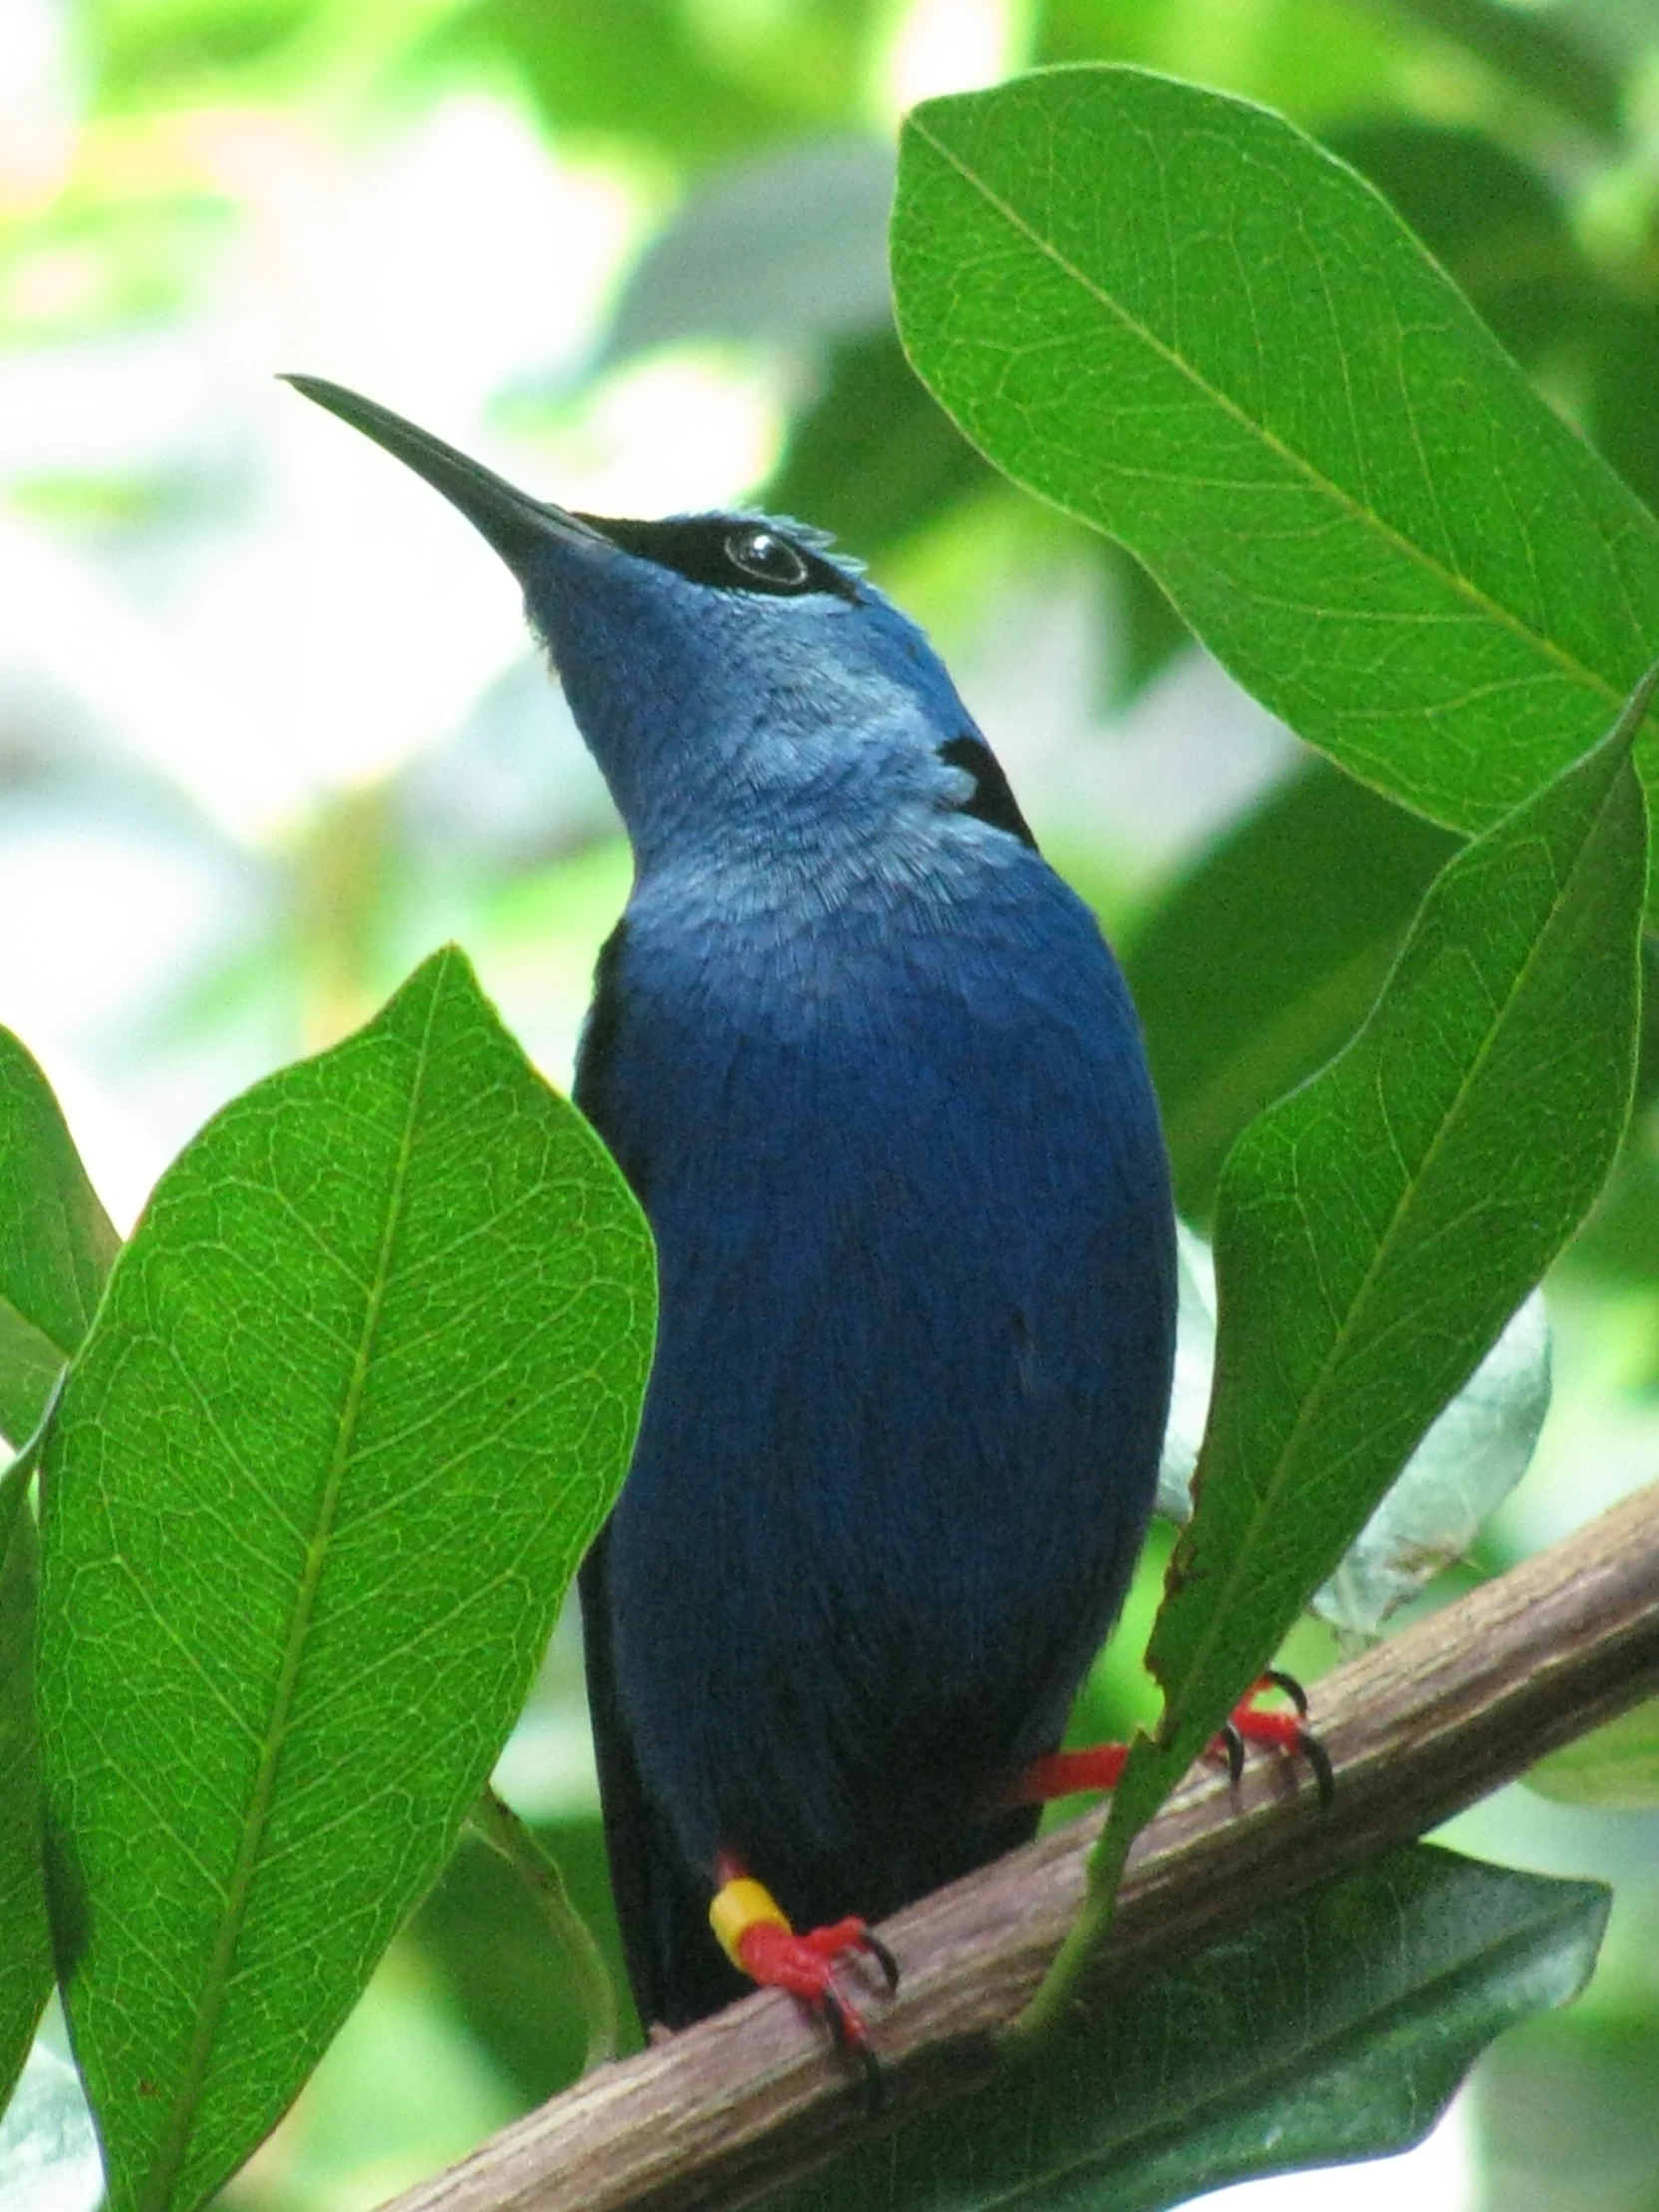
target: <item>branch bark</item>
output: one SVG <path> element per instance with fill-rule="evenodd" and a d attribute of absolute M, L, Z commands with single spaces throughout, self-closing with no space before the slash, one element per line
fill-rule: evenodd
<path fill-rule="evenodd" d="M 1659 1485 L 1624 1502 L 1580 1532 L 1321 1680 L 1310 1719 L 1334 1763 L 1336 1803 L 1322 1811 L 1310 1777 L 1287 1763 L 1255 1759 L 1237 1791 L 1216 1773 L 1194 1773 L 1134 1846 L 1115 1924 L 1090 1987 L 1097 1991 L 1203 1944 L 1248 1916 L 1432 1828 L 1565 1742 L 1659 1690 Z M 740 2205 L 802 2173 L 869 2123 L 855 2085 L 788 1998 L 760 1994 L 636 2057 L 602 2069 L 492 2138 L 468 2159 L 393 2201 L 389 2212 L 708 2212 Z M 1077 1913 L 1100 1815 L 1091 1814 L 895 1916 L 882 1932 L 904 1969 L 897 1998 L 867 2006 L 895 2117 L 973 2089 L 996 2066 L 995 2038 L 1029 1998 Z"/>

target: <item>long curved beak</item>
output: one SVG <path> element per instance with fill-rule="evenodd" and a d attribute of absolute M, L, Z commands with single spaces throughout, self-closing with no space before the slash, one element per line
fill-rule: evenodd
<path fill-rule="evenodd" d="M 551 538 L 609 544 L 606 534 L 590 519 L 550 503 L 535 500 L 463 453 L 383 406 L 329 380 L 290 373 L 282 378 L 315 403 L 340 417 L 409 466 L 449 500 L 478 529 L 522 582 L 529 558 Z"/>

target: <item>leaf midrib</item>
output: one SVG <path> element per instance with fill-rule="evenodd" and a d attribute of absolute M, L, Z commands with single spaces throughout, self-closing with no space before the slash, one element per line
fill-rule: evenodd
<path fill-rule="evenodd" d="M 1132 335 L 1315 491 L 1322 494 L 1476 611 L 1549 660 L 1574 681 L 1587 683 L 1607 701 L 1616 703 L 1622 696 L 1617 685 L 1493 598 L 1476 583 L 1435 558 L 1426 549 L 1319 469 L 1199 373 L 1193 363 L 1162 340 L 1037 230 L 925 125 L 918 110 L 909 119 L 910 128 L 930 147 L 1022 237 Z M 1094 527 L 1099 527 L 1089 515 L 1063 501 L 1055 502 Z"/>
<path fill-rule="evenodd" d="M 213 2046 L 223 2015 L 233 1959 L 240 1937 L 270 1816 L 306 1642 L 309 1634 L 391 1275 L 392 1252 L 404 1213 L 412 1146 L 431 1055 L 431 1036 L 443 987 L 441 970 L 427 1007 L 388 1196 L 384 1226 L 365 1303 L 363 1325 L 337 1426 L 333 1454 L 319 1499 L 305 1567 L 298 1589 L 263 1749 L 226 1898 L 226 1907 L 204 1979 L 202 1999 L 183 2070 L 155 2158 L 138 2197 L 139 2212 L 165 2212 L 188 2149 Z"/>
<path fill-rule="evenodd" d="M 1483 1071 L 1509 1010 L 1528 986 L 1537 963 L 1554 934 L 1592 849 L 1596 847 L 1630 762 L 1627 755 L 1607 787 L 1544 922 L 1503 1001 L 1495 1008 L 1480 1046 L 1414 1173 L 1408 1177 L 1347 1310 L 1347 1320 L 1334 1334 L 1314 1380 L 1304 1393 L 1295 1421 L 1273 1459 L 1259 1497 L 1256 1526 L 1266 1517 L 1308 1428 L 1329 1391 L 1332 1377 L 1349 1353 L 1360 1327 L 1360 1319 L 1384 1263 L 1394 1248 L 1401 1223 L 1463 1112 L 1469 1091 Z M 1224 1568 L 1212 1611 L 1178 1687 L 1159 1679 L 1173 1705 L 1185 1687 L 1202 1676 L 1233 1594 L 1257 1548 L 1248 1538 Z M 1362 1048 L 1373 1022 L 1369 1018 L 1340 1059 Z M 1202 1468 L 1202 1449 L 1194 1487 Z"/>

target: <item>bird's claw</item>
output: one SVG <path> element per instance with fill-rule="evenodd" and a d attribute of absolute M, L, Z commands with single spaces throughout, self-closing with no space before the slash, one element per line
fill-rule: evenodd
<path fill-rule="evenodd" d="M 1305 1692 L 1295 1678 L 1275 1668 L 1262 1674 L 1249 1695 L 1235 1709 L 1209 1746 L 1210 1756 L 1225 1761 L 1231 1785 L 1242 1780 L 1246 1743 L 1259 1743 L 1304 1759 L 1313 1774 L 1322 1806 L 1329 1806 L 1335 1798 L 1335 1781 L 1330 1759 L 1319 1739 L 1305 1726 L 1308 1704 Z M 1265 1689 L 1276 1689 L 1289 1699 L 1294 1709 L 1291 1713 L 1260 1709 L 1254 1700 Z"/>
<path fill-rule="evenodd" d="M 893 1953 L 860 1917 L 849 1918 L 807 1932 L 796 1938 L 830 1964 L 850 1953 L 863 1953 L 874 1961 L 881 1973 L 889 1994 L 896 1993 L 899 1981 L 899 1968 Z"/>
<path fill-rule="evenodd" d="M 860 1947 L 874 1959 L 882 1974 L 889 1995 L 895 1995 L 899 1986 L 900 1972 L 897 1960 L 890 1948 L 866 1927 L 860 1936 Z"/>
<path fill-rule="evenodd" d="M 836 1986 L 833 1969 L 848 1956 L 868 1956 L 879 1969 L 889 1994 L 897 1990 L 899 1966 L 888 1946 L 857 1917 L 798 1934 L 773 1922 L 758 1922 L 744 1931 L 739 1947 L 743 1969 L 760 1986 L 786 1990 L 824 2022 L 838 2053 L 859 2064 L 867 2107 L 874 2114 L 885 2102 L 885 2078 L 869 2042 L 867 2025 L 859 2010 Z"/>
<path fill-rule="evenodd" d="M 1242 1780 L 1245 1763 L 1245 1742 L 1240 1730 L 1233 1719 L 1229 1718 L 1218 1733 L 1211 1747 L 1211 1755 L 1225 1759 L 1230 1785 L 1236 1788 Z"/>
<path fill-rule="evenodd" d="M 1269 1668 L 1259 1677 L 1252 1696 L 1267 1687 L 1276 1688 L 1290 1700 L 1299 1718 L 1306 1719 L 1309 1710 L 1307 1695 L 1298 1679 L 1285 1671 Z"/>
<path fill-rule="evenodd" d="M 828 1983 L 811 2006 L 827 2026 L 838 2055 L 858 2065 L 866 2110 L 869 2116 L 876 2117 L 885 2109 L 886 2085 L 883 2070 L 869 2042 L 866 2024 L 835 1988 Z"/>

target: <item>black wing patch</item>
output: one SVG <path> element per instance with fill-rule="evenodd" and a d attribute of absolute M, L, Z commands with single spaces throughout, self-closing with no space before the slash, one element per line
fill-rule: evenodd
<path fill-rule="evenodd" d="M 1016 837 L 1034 851 L 1037 843 L 1018 806 L 1003 769 L 982 738 L 964 732 L 938 747 L 938 756 L 952 766 L 967 772 L 975 784 L 971 795 L 959 805 L 958 810 Z"/>

